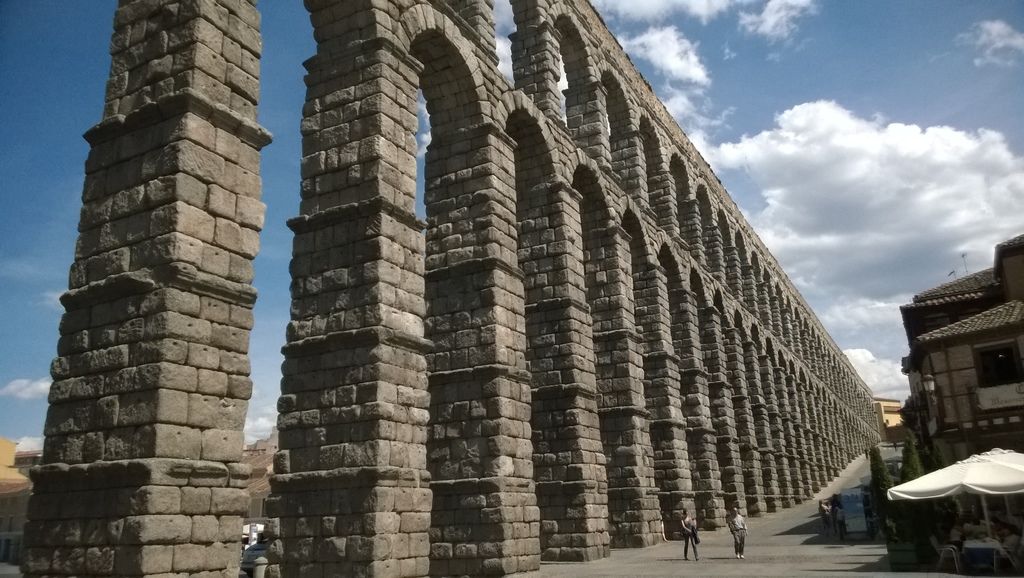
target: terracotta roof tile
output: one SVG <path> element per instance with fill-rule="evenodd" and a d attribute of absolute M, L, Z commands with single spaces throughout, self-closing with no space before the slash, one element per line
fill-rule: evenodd
<path fill-rule="evenodd" d="M 940 303 L 939 299 L 947 299 L 973 293 L 986 293 L 998 287 L 992 268 L 988 268 L 922 292 L 914 296 L 913 302 L 917 305 Z"/>
<path fill-rule="evenodd" d="M 1009 249 L 1017 247 L 1024 246 L 1024 233 L 1013 238 L 1007 240 L 1000 243 L 996 246 L 997 250 Z"/>
<path fill-rule="evenodd" d="M 920 342 L 930 341 L 948 337 L 961 336 L 996 328 L 1024 323 L 1024 301 L 1011 301 L 981 313 L 922 335 L 916 339 Z"/>

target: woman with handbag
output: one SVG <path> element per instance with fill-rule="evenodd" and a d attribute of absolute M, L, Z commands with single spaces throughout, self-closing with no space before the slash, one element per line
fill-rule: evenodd
<path fill-rule="evenodd" d="M 682 522 L 682 534 L 684 542 L 684 560 L 688 560 L 689 550 L 692 544 L 695 560 L 699 561 L 699 556 L 697 546 L 700 542 L 696 520 L 688 514 L 685 509 L 683 512 L 684 518 Z"/>

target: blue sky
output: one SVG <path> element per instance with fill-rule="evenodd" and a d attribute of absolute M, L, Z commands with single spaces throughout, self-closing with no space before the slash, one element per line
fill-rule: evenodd
<path fill-rule="evenodd" d="M 1024 114 L 1024 3 L 1010 0 L 967 1 L 673 0 L 603 0 L 596 3 L 624 47 L 717 172 L 754 225 L 870 385 L 882 394 L 900 396 L 907 390 L 897 363 L 906 350 L 897 307 L 914 293 L 948 280 L 950 271 L 963 272 L 962 253 L 971 272 L 991 265 L 991 245 L 1024 230 Z M 80 134 L 100 120 L 115 0 L 0 0 L 0 329 L 0 436 L 36 443 L 45 417 L 49 364 L 54 354 L 61 308 L 56 299 L 65 288 L 74 242 L 87 146 Z M 299 119 L 304 96 L 301 62 L 314 52 L 307 16 L 299 1 L 267 0 L 260 3 L 264 21 L 263 96 L 259 119 L 276 137 L 262 157 L 267 218 L 256 268 L 259 299 L 251 349 L 256 387 L 248 431 L 263 434 L 272 422 L 289 300 L 287 270 L 291 237 L 283 224 L 298 208 Z M 505 0 L 497 0 L 500 32 L 510 32 Z"/>

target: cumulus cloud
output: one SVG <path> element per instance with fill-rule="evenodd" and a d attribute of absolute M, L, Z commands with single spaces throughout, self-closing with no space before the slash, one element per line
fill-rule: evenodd
<path fill-rule="evenodd" d="M 844 353 L 864 381 L 871 389 L 875 396 L 902 400 L 909 396 L 909 387 L 907 377 L 902 373 L 899 362 L 888 359 L 876 357 L 874 353 L 866 349 L 845 349 Z"/>
<path fill-rule="evenodd" d="M 29 400 L 43 398 L 47 397 L 52 381 L 48 378 L 41 378 L 39 379 L 15 379 L 0 388 L 0 397 L 11 397 L 22 400 Z"/>
<path fill-rule="evenodd" d="M 1024 159 L 1011 151 L 1002 133 L 984 129 L 968 132 L 944 126 L 926 127 L 861 118 L 833 101 L 818 101 L 798 105 L 777 116 L 775 128 L 718 147 L 713 158 L 717 167 L 744 170 L 762 191 L 764 206 L 752 216 L 762 238 L 785 263 L 792 277 L 805 280 L 805 285 L 835 292 L 855 289 L 854 295 L 881 299 L 897 293 L 914 293 L 942 279 L 965 252 L 977 268 L 990 264 L 992 245 L 1019 232 L 1019 216 L 1024 208 Z"/>
<path fill-rule="evenodd" d="M 1024 33 L 1017 30 L 1004 21 L 1000 20 L 987 20 L 974 23 L 969 30 L 957 37 L 958 43 L 975 48 L 981 54 L 973 60 L 976 66 L 994 65 L 1001 66 L 1013 66 L 1024 53 Z"/>
<path fill-rule="evenodd" d="M 1002 133 L 990 130 L 965 131 L 946 126 L 923 127 L 858 116 L 831 100 L 800 104 L 776 116 L 776 127 L 715 148 L 711 160 L 718 169 L 742 171 L 761 192 L 756 206 L 747 207 L 751 222 L 808 300 L 817 305 L 823 321 L 843 347 L 869 347 L 881 359 L 899 359 L 908 348 L 897 306 L 914 294 L 945 282 L 950 269 L 961 267 L 961 252 L 973 271 L 991 266 L 993 245 L 1020 233 L 1020 216 L 1024 210 L 1024 158 L 1010 149 Z"/>
<path fill-rule="evenodd" d="M 36 436 L 25 436 L 16 440 L 16 451 L 20 452 L 27 451 L 37 451 L 43 449 L 43 438 Z"/>
<path fill-rule="evenodd" d="M 425 99 L 421 93 L 418 95 L 417 108 L 418 128 L 416 136 L 417 146 L 417 158 L 423 158 L 432 140 L 432 135 L 430 129 L 430 122 Z"/>
<path fill-rule="evenodd" d="M 250 405 L 249 413 L 246 418 L 244 430 L 245 439 L 247 444 L 255 443 L 255 441 L 269 437 L 271 430 L 277 423 L 277 413 L 275 407 L 271 404 L 262 404 L 258 405 L 254 403 Z"/>
<path fill-rule="evenodd" d="M 705 23 L 730 10 L 735 6 L 749 3 L 753 0 L 632 0 L 628 2 L 621 0 L 595 0 L 594 3 L 602 12 L 626 19 L 637 21 L 654 21 L 677 14 L 684 14 L 695 18 Z"/>
<path fill-rule="evenodd" d="M 496 42 L 497 53 L 499 60 L 498 69 L 510 83 L 514 82 L 510 34 L 514 32 L 515 28 L 514 18 L 510 0 L 496 0 L 494 7 Z"/>
<path fill-rule="evenodd" d="M 665 26 L 663 27 L 652 27 L 635 36 L 625 36 L 620 39 L 624 49 L 632 55 L 650 62 L 658 72 L 673 80 L 700 86 L 709 86 L 710 77 L 697 52 L 698 45 L 685 38 L 675 26 Z"/>
<path fill-rule="evenodd" d="M 769 0 L 763 7 L 760 12 L 741 12 L 739 19 L 740 27 L 746 32 L 764 37 L 773 42 L 787 39 L 797 30 L 797 20 L 816 11 L 815 0 Z"/>

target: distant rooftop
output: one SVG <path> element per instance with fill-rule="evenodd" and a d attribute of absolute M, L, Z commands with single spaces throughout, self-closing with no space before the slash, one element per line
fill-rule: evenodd
<path fill-rule="evenodd" d="M 962 300 L 983 296 L 993 290 L 998 289 L 998 284 L 995 279 L 993 268 L 988 268 L 943 284 L 915 295 L 913 299 L 913 305 L 925 304 L 929 305 Z"/>
<path fill-rule="evenodd" d="M 923 342 L 950 337 L 967 335 L 1001 327 L 1020 324 L 1024 323 L 1024 301 L 1011 301 L 968 318 L 924 334 L 918 337 L 916 341 Z"/>

